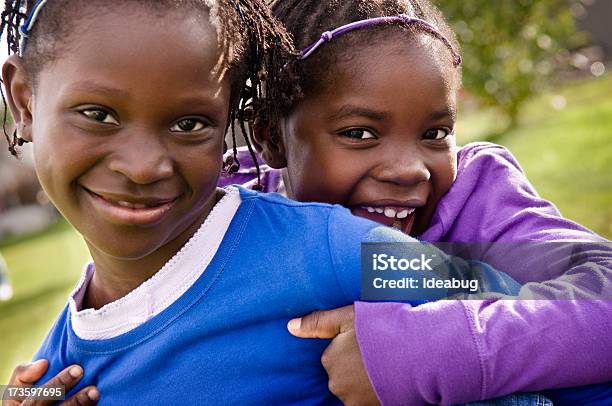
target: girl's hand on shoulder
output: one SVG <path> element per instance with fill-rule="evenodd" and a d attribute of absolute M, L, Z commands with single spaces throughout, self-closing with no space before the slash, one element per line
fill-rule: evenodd
<path fill-rule="evenodd" d="M 322 355 L 321 361 L 329 377 L 328 385 L 331 392 L 336 396 L 346 405 L 380 405 L 366 371 L 356 337 L 354 321 L 354 305 L 339 308 L 327 311 L 317 311 L 298 319 L 291 320 L 288 325 L 289 332 L 299 338 L 310 338 L 333 339 Z"/>
<path fill-rule="evenodd" d="M 17 366 L 14 370 L 8 385 L 20 386 L 25 385 L 32 385 L 42 377 L 48 368 L 48 361 L 44 360 L 39 360 L 33 363 Z M 60 386 L 64 386 L 66 393 L 72 389 L 79 381 L 83 375 L 83 369 L 77 365 L 72 365 L 63 370 L 43 385 L 45 387 Z M 82 389 L 72 396 L 61 403 L 60 406 L 74 406 L 93 405 L 99 400 L 99 392 L 95 386 L 89 386 Z M 51 405 L 57 401 L 52 400 L 26 400 L 22 401 L 14 400 L 3 400 L 2 406 L 42 406 Z"/>

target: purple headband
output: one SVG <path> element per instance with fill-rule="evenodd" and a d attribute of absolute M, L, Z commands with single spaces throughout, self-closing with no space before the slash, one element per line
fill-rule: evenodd
<path fill-rule="evenodd" d="M 366 27 L 375 26 L 393 23 L 402 23 L 406 25 L 416 24 L 426 31 L 432 34 L 442 41 L 450 50 L 453 56 L 453 62 L 454 66 L 460 65 L 462 60 L 460 55 L 454 48 L 448 39 L 438 31 L 436 27 L 422 19 L 410 17 L 404 13 L 396 16 L 380 17 L 362 20 L 350 23 L 337 28 L 331 31 L 324 32 L 318 40 L 305 48 L 300 52 L 299 59 L 303 60 L 307 58 L 318 48 L 326 42 L 330 42 L 333 38 L 352 31 Z"/>

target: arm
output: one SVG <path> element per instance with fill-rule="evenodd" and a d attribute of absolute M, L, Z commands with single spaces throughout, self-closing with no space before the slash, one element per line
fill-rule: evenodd
<path fill-rule="evenodd" d="M 597 314 L 610 314 L 612 306 L 610 301 L 584 302 L 580 305 L 573 301 L 511 301 L 442 301 L 413 308 L 397 303 L 356 303 L 356 330 L 362 355 L 373 385 L 383 404 L 459 403 L 479 399 L 488 399 L 519 391 L 534 391 L 546 388 L 575 386 L 609 380 L 612 373 L 612 360 L 609 322 L 604 318 L 594 323 L 584 310 Z"/>
<path fill-rule="evenodd" d="M 488 256 L 485 260 L 525 284 L 520 296 L 563 300 L 466 301 L 432 303 L 415 308 L 397 303 L 357 303 L 355 316 L 357 336 L 368 373 L 381 400 L 388 404 L 457 403 L 479 399 L 489 399 L 517 391 L 573 386 L 612 380 L 612 339 L 610 332 L 612 262 L 609 243 L 581 226 L 562 218 L 554 206 L 538 196 L 509 152 L 501 147 L 481 144 L 463 165 L 456 183 L 441 203 L 432 227 L 422 238 L 456 241 L 536 241 L 589 241 L 596 242 L 574 258 L 563 263 L 563 250 L 543 250 L 541 246 L 533 245 L 533 255 L 529 255 L 530 245 L 514 245 L 528 250 L 515 255 L 532 261 L 505 261 L 499 256 Z"/>
<path fill-rule="evenodd" d="M 432 258 L 431 266 L 435 269 L 447 268 L 452 275 L 467 275 L 470 270 L 475 269 L 480 276 L 482 288 L 504 294 L 517 294 L 518 284 L 485 265 L 476 262 L 464 261 L 458 258 L 453 260 L 431 244 L 424 244 L 395 230 L 370 223 L 361 219 L 349 218 L 346 211 L 335 211 L 329 222 L 330 228 L 330 250 L 335 266 L 338 280 L 349 301 L 360 294 L 355 270 L 359 268 L 359 242 L 371 242 L 404 243 L 381 246 L 377 244 L 373 247 L 374 251 L 405 258 L 419 258 L 421 253 L 426 253 L 428 258 Z M 291 333 L 301 338 L 334 338 L 323 355 L 322 362 L 329 376 L 330 390 L 347 405 L 370 404 L 377 400 L 368 379 L 356 339 L 353 312 L 353 306 L 347 306 L 341 309 L 314 312 L 300 319 L 292 320 L 288 326 Z M 428 296 L 445 297 L 441 292 L 431 292 Z M 353 242 L 345 236 L 348 229 L 352 231 Z M 368 248 L 361 247 L 361 256 L 368 252 Z M 392 350 L 402 352 L 402 347 L 398 346 Z M 362 224 L 352 230 L 350 226 Z M 418 273 L 425 275 L 424 270 Z"/>

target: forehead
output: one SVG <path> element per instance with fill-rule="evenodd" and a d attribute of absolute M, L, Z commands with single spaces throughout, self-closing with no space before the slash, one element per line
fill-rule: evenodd
<path fill-rule="evenodd" d="M 419 109 L 428 110 L 432 109 L 441 110 L 446 107 L 455 110 L 456 94 L 459 83 L 459 75 L 449 59 L 441 56 L 446 56 L 444 46 L 437 41 L 426 36 L 420 36 L 415 39 L 408 41 L 399 38 L 372 45 L 354 45 L 349 51 L 339 53 L 317 90 L 320 96 L 335 104 L 358 104 L 366 102 L 377 107 L 392 106 L 399 108 L 411 107 L 412 112 Z"/>
<path fill-rule="evenodd" d="M 138 84 L 149 83 L 149 87 L 168 85 L 188 85 L 193 87 L 214 85 L 218 80 L 213 73 L 219 57 L 217 33 L 204 12 L 177 10 L 168 11 L 163 14 L 144 6 L 137 7 L 133 5 L 129 7 L 119 7 L 115 10 L 106 9 L 103 13 L 87 14 L 72 22 L 72 31 L 58 56 L 49 65 L 49 69 L 43 69 L 40 78 L 49 70 L 55 79 L 86 81 L 112 80 L 115 87 L 128 87 Z"/>

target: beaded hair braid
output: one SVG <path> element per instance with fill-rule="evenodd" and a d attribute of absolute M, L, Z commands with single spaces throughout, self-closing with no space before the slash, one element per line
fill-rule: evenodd
<path fill-rule="evenodd" d="M 439 10 L 428 0 L 272 0 L 271 6 L 274 16 L 284 23 L 294 40 L 295 47 L 302 50 L 301 58 L 290 63 L 279 75 L 276 85 L 282 87 L 275 92 L 284 98 L 278 98 L 279 110 L 286 116 L 304 96 L 321 89 L 334 79 L 330 75 L 333 64 L 342 60 L 341 56 L 349 56 L 363 44 L 371 45 L 388 37 L 391 29 L 395 32 L 403 32 L 406 38 L 414 37 L 418 33 L 423 33 L 431 36 L 444 45 L 439 52 L 448 52 L 452 59 L 455 70 L 460 76 L 460 65 L 459 46 L 454 33 Z M 351 23 L 371 19 L 381 20 L 380 17 L 389 17 L 388 22 L 374 26 L 370 24 L 361 24 L 360 28 L 342 35 L 338 39 L 324 38 L 325 34 Z M 421 23 L 404 23 L 411 20 L 421 20 Z M 325 46 L 316 43 L 325 41 Z M 340 45 L 336 46 L 336 41 L 341 41 Z M 435 27 L 434 31 L 428 27 Z"/>
<path fill-rule="evenodd" d="M 55 59 L 67 47 L 63 47 L 73 34 L 73 23 L 82 13 L 84 7 L 95 7 L 96 13 L 113 3 L 117 6 L 133 4 L 158 10 L 186 6 L 209 12 L 210 21 L 217 30 L 221 53 L 216 68 L 220 75 L 229 75 L 232 85 L 229 121 L 233 143 L 233 156 L 226 163 L 230 173 L 238 170 L 235 127 L 234 122 L 239 120 L 241 130 L 256 166 L 257 162 L 243 122 L 256 114 L 267 120 L 274 120 L 278 117 L 277 104 L 272 102 L 278 95 L 280 87 L 274 86 L 268 89 L 268 84 L 274 84 L 276 79 L 269 73 L 278 71 L 296 56 L 291 39 L 282 25 L 273 17 L 265 0 L 49 0 L 37 7 L 37 2 L 30 0 L 5 0 L 0 23 L 0 35 L 6 34 L 8 53 L 20 55 L 32 85 L 36 88 L 36 77 L 45 64 Z M 7 104 L 2 90 L 4 106 L 3 131 L 12 155 L 18 156 L 18 148 L 25 141 L 14 131 L 11 135 L 7 129 Z M 36 8 L 37 15 L 30 29 L 21 28 Z M 26 35 L 27 45 L 21 54 L 19 47 Z"/>

